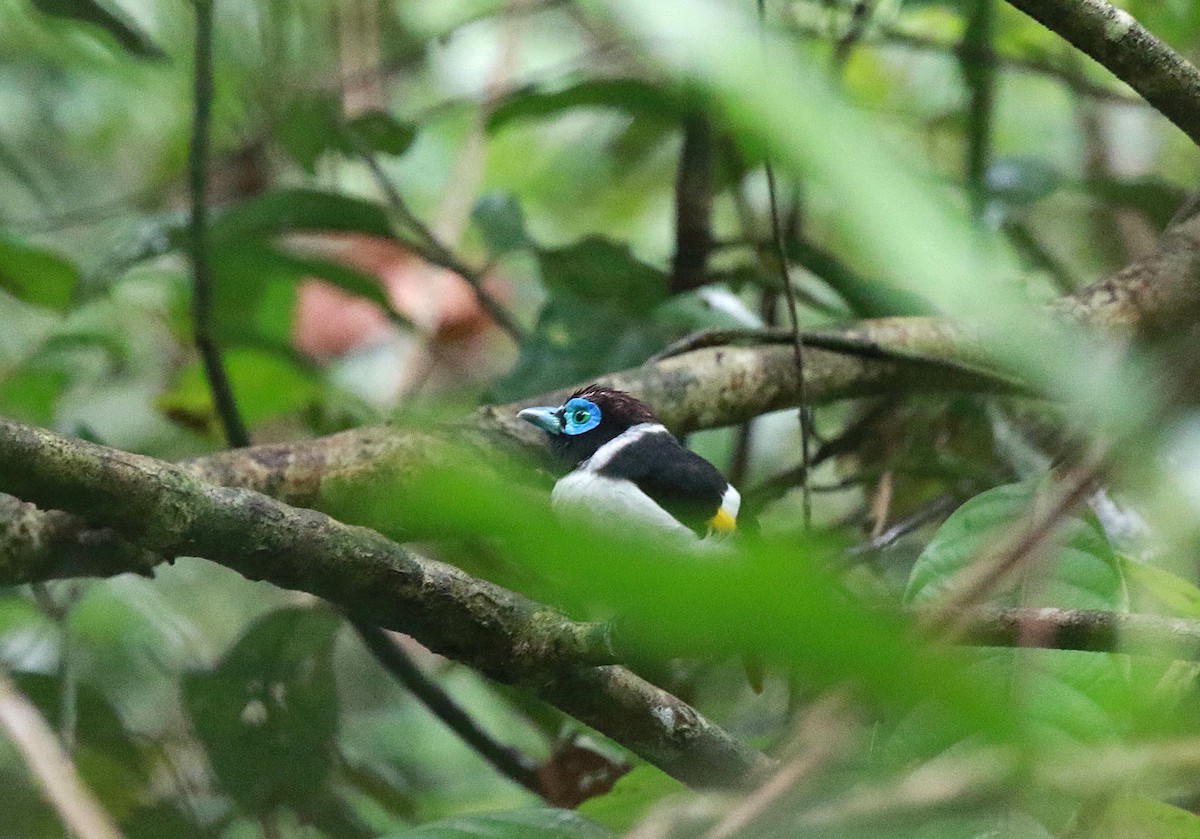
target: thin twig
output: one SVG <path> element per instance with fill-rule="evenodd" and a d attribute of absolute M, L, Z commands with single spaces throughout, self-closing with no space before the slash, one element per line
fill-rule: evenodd
<path fill-rule="evenodd" d="M 833 64 L 835 69 L 839 69 L 845 66 L 849 59 L 854 48 L 864 35 L 871 20 L 873 9 L 872 0 L 854 0 L 850 13 L 850 22 L 844 33 L 836 41 L 833 54 Z"/>
<path fill-rule="evenodd" d="M 804 354 L 804 344 L 799 327 L 796 297 L 788 268 L 788 259 L 778 207 L 776 182 L 772 163 L 768 155 L 764 164 L 767 181 L 771 227 L 782 282 L 785 295 L 797 376 L 797 412 L 801 441 L 801 463 L 805 468 L 801 481 L 802 503 L 802 519 L 805 530 L 812 529 L 812 496 L 809 484 L 810 436 L 809 406 L 806 397 Z M 759 22 L 765 34 L 766 18 L 765 0 L 757 0 Z"/>
<path fill-rule="evenodd" d="M 415 239 L 405 238 L 404 244 L 430 263 L 446 269 L 458 275 L 466 282 L 480 305 L 493 321 L 515 341 L 520 342 L 525 339 L 525 332 L 512 314 L 486 290 L 482 274 L 468 265 L 441 243 L 429 228 L 414 213 L 371 151 L 360 145 L 358 152 L 392 211 L 409 229 Z"/>
<path fill-rule="evenodd" d="M 0 724 L 41 786 L 46 797 L 58 813 L 64 825 L 80 839 L 121 839 L 121 835 L 114 823 L 83 783 L 70 759 L 63 750 L 50 727 L 34 705 L 19 691 L 4 669 L 0 667 Z"/>
<path fill-rule="evenodd" d="M 833 457 L 853 451 L 872 431 L 877 420 L 891 410 L 895 404 L 894 400 L 888 399 L 881 401 L 849 424 L 835 437 L 822 444 L 813 455 L 809 463 L 797 466 L 772 476 L 745 494 L 744 502 L 752 512 L 761 509 L 765 504 L 782 496 L 805 478 L 805 474 Z M 860 482 L 862 477 L 857 475 L 851 484 Z"/>
<path fill-rule="evenodd" d="M 212 332 L 212 302 L 213 280 L 208 259 L 207 234 L 207 190 L 211 112 L 213 95 L 213 0 L 195 0 L 194 112 L 189 154 L 189 185 L 191 210 L 189 224 L 191 268 L 193 282 L 192 315 L 194 338 L 212 394 L 215 409 L 229 446 L 239 448 L 250 445 L 249 435 L 237 411 L 230 382 Z"/>
<path fill-rule="evenodd" d="M 499 772 L 534 794 L 543 795 L 536 764 L 514 748 L 499 743 L 486 732 L 438 685 L 428 678 L 386 631 L 374 625 L 352 620 L 352 625 L 377 662 L 453 732 Z"/>
<path fill-rule="evenodd" d="M 928 523 L 938 519 L 952 511 L 961 501 L 961 494 L 955 490 L 941 494 L 920 507 L 912 514 L 897 522 L 881 533 L 862 544 L 846 549 L 845 554 L 848 559 L 857 561 L 882 551 L 900 539 Z"/>

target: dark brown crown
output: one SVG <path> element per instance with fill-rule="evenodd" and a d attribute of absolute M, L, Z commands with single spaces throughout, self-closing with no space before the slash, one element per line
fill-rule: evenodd
<path fill-rule="evenodd" d="M 620 421 L 622 425 L 629 426 L 649 422 L 658 422 L 652 410 L 644 403 L 626 392 L 593 384 L 584 387 L 573 393 L 570 398 L 580 397 L 588 399 L 596 404 L 601 410 L 603 417 Z"/>

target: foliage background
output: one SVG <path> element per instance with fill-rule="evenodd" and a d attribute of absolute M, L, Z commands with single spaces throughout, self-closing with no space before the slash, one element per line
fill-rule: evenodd
<path fill-rule="evenodd" d="M 664 3 L 647 12 L 606 4 L 275 0 L 217 4 L 211 203 L 216 335 L 255 442 L 299 440 L 384 420 L 420 425 L 637 366 L 675 340 L 701 329 L 784 323 L 763 165 L 768 148 L 780 172 L 786 244 L 806 328 L 979 303 L 995 331 L 1023 335 L 1019 308 L 988 308 L 1001 286 L 1035 302 L 1072 291 L 1148 252 L 1197 176 L 1194 143 L 1091 61 L 1009 6 L 988 1 L 875 3 L 860 33 L 847 3 L 769 2 L 766 15 L 788 62 L 753 68 L 709 31 L 716 11 L 753 26 L 752 5 Z M 342 622 L 310 597 L 251 582 L 204 560 L 181 559 L 146 578 L 62 581 L 0 591 L 0 660 L 58 729 L 88 783 L 127 836 L 242 836 L 609 835 L 635 825 L 651 807 L 670 806 L 680 836 L 712 817 L 674 781 L 646 764 L 581 809 L 594 826 L 542 809 L 487 827 L 461 821 L 437 834 L 408 828 L 468 814 L 538 807 L 540 799 L 501 777 L 381 671 Z M 192 115 L 192 9 L 188 3 L 0 2 L 0 399 L 0 414 L 169 461 L 219 450 L 223 440 L 190 335 L 185 183 Z M 811 475 L 816 527 L 838 546 L 866 543 L 900 523 L 903 536 L 872 547 L 842 581 L 860 598 L 921 604 L 1028 509 L 1034 489 L 1073 439 L 1134 439 L 1111 471 L 1121 515 L 1073 514 L 1027 605 L 1153 611 L 1193 618 L 1196 421 L 1187 403 L 1133 425 L 1126 371 L 1104 354 L 1058 353 L 1012 349 L 1009 366 L 1066 392 L 1067 433 L 1057 407 L 984 396 L 889 397 L 817 408 L 812 419 L 817 450 L 851 426 L 866 430 Z M 1012 738 L 1030 763 L 1062 759 L 1053 749 L 1189 741 L 1194 671 L 1136 659 L 1065 651 L 989 651 L 963 664 L 968 673 L 1023 680 Z M 849 835 L 1090 835 L 1129 821 L 1146 835 L 1192 835 L 1197 786 L 1172 777 L 1145 785 L 1081 780 L 1072 798 L 1036 773 L 939 808 L 903 799 L 871 819 L 826 824 Z M 949 749 L 973 755 L 955 725 L 940 726 L 876 683 L 833 767 L 815 776 L 764 835 L 790 835 L 829 798 Z M 808 650 L 822 676 L 793 685 L 773 670 L 762 695 L 745 688 L 737 661 L 690 666 L 662 678 L 734 734 L 766 747 L 786 737 L 791 716 L 843 673 L 883 673 L 878 649 Z M 688 439 L 762 503 L 762 529 L 780 540 L 800 538 L 801 493 L 784 479 L 801 458 L 797 418 L 792 410 Z M 717 125 L 708 290 L 677 290 L 669 278 L 675 249 L 675 187 L 684 125 L 701 113 Z M 420 662 L 488 731 L 541 760 L 572 724 L 556 712 L 439 658 Z M 428 271 L 405 248 L 428 249 L 387 197 L 386 181 L 516 319 L 521 341 L 492 326 L 460 278 Z M 0 744 L 0 834 L 32 837 L 62 834 L 15 751 Z M 1200 46 L 1200 5 L 1179 0 L 1122 5 L 1185 57 Z M 402 301 L 394 320 L 312 292 L 312 276 L 381 303 L 380 275 Z M 247 741 L 242 714 L 269 684 L 285 684 L 293 702 Z M 486 576 L 506 574 L 456 544 L 439 553 Z M 999 256 L 983 265 L 955 260 L 981 239 Z M 691 45 L 683 59 L 661 45 L 671 26 Z M 1141 359 L 1156 382 L 1170 363 L 1152 353 Z M 390 243 L 370 256 L 361 233 Z M 790 81 L 808 78 L 817 92 L 800 96 Z M 685 632 L 692 616 L 658 616 Z"/>

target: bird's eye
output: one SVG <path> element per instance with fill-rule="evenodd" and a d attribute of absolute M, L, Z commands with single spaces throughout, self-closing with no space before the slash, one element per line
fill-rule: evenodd
<path fill-rule="evenodd" d="M 600 422 L 600 408 L 590 401 L 580 398 L 572 398 L 561 408 L 562 426 L 562 433 L 573 436 L 583 434 L 597 427 Z"/>

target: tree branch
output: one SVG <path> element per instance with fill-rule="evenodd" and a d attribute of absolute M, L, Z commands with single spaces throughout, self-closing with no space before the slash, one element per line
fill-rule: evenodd
<path fill-rule="evenodd" d="M 1036 648 L 1139 654 L 1161 658 L 1193 661 L 1200 660 L 1200 621 L 1151 615 L 1051 608 L 1006 608 L 980 607 L 970 611 L 962 625 L 959 641 L 973 645 L 1003 647 L 1031 646 Z"/>
<path fill-rule="evenodd" d="M 1007 0 L 1010 4 L 1061 36 L 1105 67 L 1134 90 L 1195 142 L 1200 144 L 1200 71 L 1142 26 L 1127 12 L 1101 0 Z"/>
<path fill-rule="evenodd" d="M 0 586 L 17 585 L 56 579 L 90 576 L 105 577 L 127 572 L 150 575 L 153 567 L 163 558 L 130 543 L 110 529 L 91 527 L 79 518 L 57 510 L 45 511 L 8 495 L 0 494 Z"/>
<path fill-rule="evenodd" d="M 697 786 L 733 785 L 769 763 L 767 757 L 730 737 L 685 703 L 618 666 L 594 666 L 615 660 L 608 626 L 573 622 L 558 612 L 445 564 L 417 557 L 375 531 L 344 524 L 314 511 L 294 508 L 251 491 L 205 484 L 176 466 L 0 419 L 0 489 L 83 517 L 92 524 L 107 526 L 141 547 L 166 556 L 189 555 L 211 559 L 249 578 L 311 593 L 344 608 L 355 619 L 409 634 L 432 650 L 466 664 L 500 682 L 519 685 L 623 745 L 681 781 Z"/>

